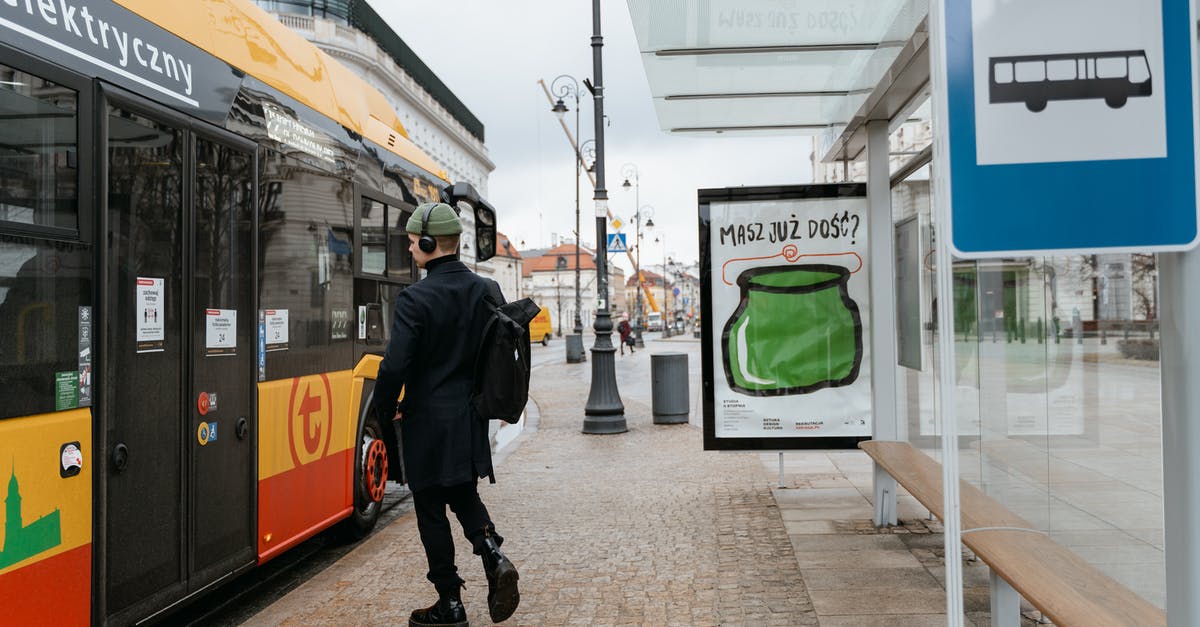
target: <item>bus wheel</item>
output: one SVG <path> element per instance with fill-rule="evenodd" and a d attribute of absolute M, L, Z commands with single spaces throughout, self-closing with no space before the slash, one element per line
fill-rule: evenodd
<path fill-rule="evenodd" d="M 358 446 L 354 474 L 354 507 L 350 516 L 342 525 L 345 536 L 352 541 L 364 538 L 375 526 L 380 514 L 388 473 L 388 462 L 386 449 L 378 419 L 372 412 L 368 412 Z"/>
<path fill-rule="evenodd" d="M 545 334 L 542 339 L 541 342 L 543 346 L 548 346 L 550 338 L 550 334 Z"/>
<path fill-rule="evenodd" d="M 1109 107 L 1114 109 L 1118 109 L 1124 106 L 1127 101 L 1127 97 L 1122 95 L 1123 96 L 1109 96 L 1105 98 L 1105 102 Z"/>
<path fill-rule="evenodd" d="M 1029 100 L 1025 103 L 1028 110 L 1035 113 L 1040 112 L 1045 109 L 1047 105 L 1047 101 L 1044 99 L 1040 99 L 1036 100 Z"/>

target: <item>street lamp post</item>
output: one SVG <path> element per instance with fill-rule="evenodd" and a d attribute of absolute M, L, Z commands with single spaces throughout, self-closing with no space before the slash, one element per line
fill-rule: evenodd
<path fill-rule="evenodd" d="M 614 348 L 611 337 L 613 327 L 609 311 L 607 264 L 607 191 L 605 187 L 603 105 L 604 95 L 601 52 L 602 46 L 600 0 L 593 0 L 593 34 L 592 39 L 594 85 L 586 83 L 594 98 L 594 134 L 597 152 L 596 167 L 595 205 L 598 297 L 592 365 L 591 382 L 582 431 L 588 434 L 606 434 L 621 433 L 628 430 L 615 376 Z"/>
<path fill-rule="evenodd" d="M 622 166 L 622 174 L 625 179 L 621 187 L 627 190 L 632 186 L 635 192 L 635 210 L 634 217 L 635 221 L 636 255 L 634 263 L 635 267 L 636 289 L 636 302 L 634 328 L 635 346 L 644 347 L 642 333 L 644 326 L 644 315 L 642 301 L 643 281 L 640 266 L 641 224 L 644 210 L 640 204 L 640 174 L 636 164 L 627 163 Z M 649 208 L 652 217 L 653 209 Z"/>
<path fill-rule="evenodd" d="M 567 357 L 568 363 L 578 363 L 586 360 L 583 349 L 580 289 L 579 247 L 580 239 L 580 204 L 579 179 L 582 160 L 581 149 L 572 147 L 575 154 L 575 297 L 574 327 L 573 334 L 566 343 Z M 575 104 L 575 141 L 579 142 L 580 100 L 579 83 L 570 75 L 560 75 L 551 82 L 551 90 L 558 98 L 552 110 L 561 120 L 568 110 L 562 98 L 573 97 Z"/>
<path fill-rule="evenodd" d="M 667 278 L 668 272 L 668 260 L 666 250 L 665 237 L 665 233 L 655 238 L 655 243 L 662 243 L 663 251 L 662 281 L 663 285 L 662 320 L 662 337 L 666 338 L 671 336 L 669 321 L 670 315 L 668 305 L 668 282 Z"/>

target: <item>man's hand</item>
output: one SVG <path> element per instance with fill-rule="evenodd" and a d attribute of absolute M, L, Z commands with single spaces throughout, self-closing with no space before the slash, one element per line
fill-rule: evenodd
<path fill-rule="evenodd" d="M 393 421 L 398 421 L 402 420 L 403 416 L 403 414 L 401 411 L 397 410 L 393 418 Z"/>

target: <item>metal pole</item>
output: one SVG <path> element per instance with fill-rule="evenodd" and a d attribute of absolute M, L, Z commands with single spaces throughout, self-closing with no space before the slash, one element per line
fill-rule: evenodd
<path fill-rule="evenodd" d="M 869 218 L 868 243 L 871 262 L 869 269 L 871 297 L 871 372 L 882 376 L 871 376 L 873 417 L 872 426 L 872 440 L 899 441 L 899 430 L 896 377 L 891 376 L 897 363 L 895 293 L 893 276 L 895 269 L 894 258 L 889 159 L 888 120 L 872 120 L 867 123 L 867 174 Z M 873 462 L 874 522 L 876 526 L 897 525 L 897 482 L 877 462 Z"/>
<path fill-rule="evenodd" d="M 662 278 L 663 288 L 662 317 L 662 338 L 670 337 L 668 322 L 667 289 L 667 252 L 665 240 L 665 230 L 661 237 L 663 246 L 663 255 Z"/>
<path fill-rule="evenodd" d="M 1196 386 L 1197 374 L 1192 356 L 1200 353 L 1200 336 L 1194 322 L 1200 318 L 1200 290 L 1195 289 L 1200 282 L 1200 251 L 1158 254 L 1160 306 L 1161 388 L 1166 581 L 1166 607 L 1169 626 L 1196 625 L 1200 619 L 1200 595 L 1195 594 L 1195 587 L 1200 584 L 1200 484 L 1194 480 L 1200 466 L 1200 423 L 1195 419 L 1200 412 L 1200 386 Z"/>
<path fill-rule="evenodd" d="M 576 149 L 575 190 L 575 300 L 574 335 L 581 336 L 582 330 L 580 284 L 580 244 L 581 240 L 580 223 L 580 202 L 579 179 L 582 162 L 582 154 Z M 574 90 L 575 104 L 576 137 L 579 137 L 580 105 L 579 91 L 577 85 Z M 579 347 L 582 348 L 582 340 L 580 339 Z"/>
<path fill-rule="evenodd" d="M 635 265 L 636 285 L 636 298 L 635 345 L 638 347 L 644 347 L 644 341 L 642 335 L 644 323 L 644 315 L 642 294 L 643 288 L 643 283 L 642 274 L 640 268 L 640 251 L 642 239 L 641 233 L 642 215 L 642 209 L 639 204 L 635 216 L 637 220 L 636 229 L 636 241 L 637 249 Z"/>
<path fill-rule="evenodd" d="M 592 38 L 594 85 L 593 90 L 595 139 L 597 148 L 595 202 L 597 253 L 598 307 L 594 325 L 595 341 L 593 346 L 592 375 L 588 401 L 585 407 L 585 417 L 582 432 L 590 434 L 602 434 L 621 433 L 627 431 L 623 404 L 620 398 L 615 377 L 614 347 L 611 341 L 612 325 L 609 311 L 606 243 L 607 239 L 607 192 L 605 188 L 604 151 L 602 48 L 600 0 L 593 0 L 593 34 Z"/>

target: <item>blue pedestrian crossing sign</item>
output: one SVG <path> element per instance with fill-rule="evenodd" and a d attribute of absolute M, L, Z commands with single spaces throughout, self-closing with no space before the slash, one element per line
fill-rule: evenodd
<path fill-rule="evenodd" d="M 948 140 L 935 148 L 935 196 L 950 205 L 947 239 L 957 255 L 970 258 L 1068 253 L 1180 251 L 1197 244 L 1199 205 L 1197 201 L 1197 117 L 1195 15 L 1191 0 L 1145 0 L 1141 2 L 1106 0 L 943 0 L 941 15 L 931 15 L 934 98 L 940 99 L 934 134 Z"/>
<path fill-rule="evenodd" d="M 609 253 L 616 253 L 627 252 L 626 237 L 624 233 L 614 233 L 608 235 L 608 243 L 607 248 Z"/>

